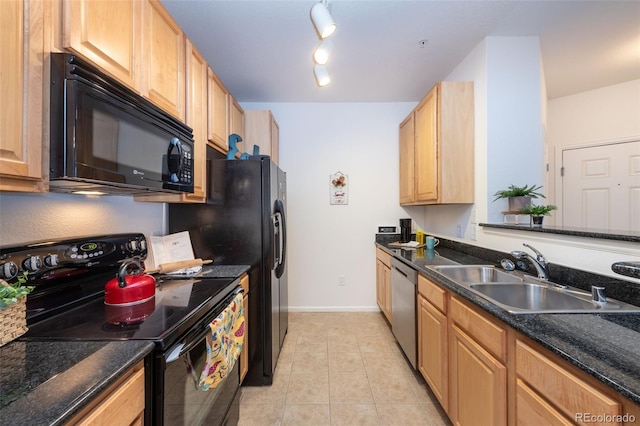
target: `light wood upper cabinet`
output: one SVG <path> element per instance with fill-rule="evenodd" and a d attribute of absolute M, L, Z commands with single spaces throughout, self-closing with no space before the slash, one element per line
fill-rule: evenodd
<path fill-rule="evenodd" d="M 207 139 L 211 146 L 226 154 L 229 148 L 228 144 L 229 126 L 230 122 L 229 115 L 229 92 L 212 69 L 208 67 L 208 103 L 207 126 Z"/>
<path fill-rule="evenodd" d="M 279 126 L 273 114 L 270 110 L 246 110 L 244 113 L 246 142 L 245 143 L 245 150 L 252 155 L 254 144 L 260 148 L 260 154 L 265 155 L 269 155 L 274 163 L 278 165 L 279 153 Z"/>
<path fill-rule="evenodd" d="M 62 48 L 80 54 L 128 86 L 136 90 L 140 89 L 140 76 L 138 60 L 142 51 L 140 26 L 142 10 L 142 2 L 138 0 L 75 0 L 62 2 Z"/>
<path fill-rule="evenodd" d="M 43 0 L 3 0 L 0 9 L 0 33 L 3 41 L 0 45 L 0 56 L 5 64 L 0 71 L 0 190 L 7 191 L 42 192 L 47 189 L 46 167 L 43 163 L 43 115 L 44 53 Z"/>
<path fill-rule="evenodd" d="M 474 197 L 474 129 L 473 82 L 440 82 L 426 95 L 408 117 L 400 124 L 400 205 L 412 205 L 473 203 Z"/>
<path fill-rule="evenodd" d="M 399 170 L 400 186 L 399 190 L 400 194 L 400 204 L 411 204 L 415 199 L 415 182 L 414 153 L 415 149 L 414 120 L 414 114 L 412 111 L 400 125 L 399 136 Z"/>
<path fill-rule="evenodd" d="M 185 37 L 182 30 L 158 0 L 145 0 L 144 9 L 143 30 L 142 34 L 143 40 L 144 71 L 143 76 L 143 95 L 167 112 L 184 121 L 185 116 Z"/>
<path fill-rule="evenodd" d="M 236 146 L 240 152 L 244 152 L 247 150 L 245 140 L 245 132 L 244 111 L 242 108 L 233 96 L 229 95 L 229 128 L 230 134 L 236 134 L 240 136 L 244 141 L 240 143 Z"/>

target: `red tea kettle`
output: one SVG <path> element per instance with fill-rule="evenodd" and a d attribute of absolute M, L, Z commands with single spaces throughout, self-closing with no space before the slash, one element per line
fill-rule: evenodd
<path fill-rule="evenodd" d="M 105 287 L 105 304 L 110 305 L 125 305 L 141 303 L 155 296 L 155 277 L 144 273 L 139 258 L 133 258 L 124 261 L 120 267 L 117 276 L 108 282 Z M 129 274 L 130 269 L 134 269 L 134 274 Z"/>
<path fill-rule="evenodd" d="M 138 324 L 152 314 L 155 309 L 155 277 L 144 273 L 139 258 L 132 258 L 134 259 L 125 260 L 120 267 L 116 277 L 108 282 L 105 287 L 105 307 L 106 321 L 112 324 L 125 325 Z M 135 269 L 134 274 L 128 274 L 131 268 Z"/>

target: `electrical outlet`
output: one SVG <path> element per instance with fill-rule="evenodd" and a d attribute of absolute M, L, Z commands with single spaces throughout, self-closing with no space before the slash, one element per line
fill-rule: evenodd
<path fill-rule="evenodd" d="M 338 285 L 341 286 L 345 286 L 346 284 L 346 280 L 344 275 L 339 275 L 338 278 Z"/>
<path fill-rule="evenodd" d="M 456 237 L 461 238 L 463 237 L 462 227 L 463 226 L 459 224 L 456 228 Z"/>

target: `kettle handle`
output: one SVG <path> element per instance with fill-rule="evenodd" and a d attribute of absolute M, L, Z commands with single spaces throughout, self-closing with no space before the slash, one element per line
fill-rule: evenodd
<path fill-rule="evenodd" d="M 137 269 L 135 275 L 141 274 L 143 270 L 139 258 L 132 258 L 127 260 L 124 260 L 119 269 L 117 276 L 118 286 L 122 288 L 126 287 L 126 282 L 125 278 L 128 273 L 129 266 L 135 266 Z"/>

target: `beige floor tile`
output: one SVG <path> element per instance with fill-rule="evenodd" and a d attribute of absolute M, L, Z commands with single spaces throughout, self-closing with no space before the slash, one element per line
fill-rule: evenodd
<path fill-rule="evenodd" d="M 328 354 L 329 370 L 329 374 L 333 375 L 338 374 L 358 374 L 365 375 L 366 372 L 362 356 L 360 352 L 331 352 Z"/>
<path fill-rule="evenodd" d="M 413 391 L 410 380 L 407 376 L 403 375 L 383 374 L 378 374 L 374 375 L 369 375 L 369 379 L 375 403 L 407 403 L 420 402 Z"/>
<path fill-rule="evenodd" d="M 293 361 L 291 367 L 291 374 L 328 374 L 328 352 L 304 352 L 296 351 L 294 354 Z"/>
<path fill-rule="evenodd" d="M 302 334 L 297 337 L 295 348 L 295 352 L 327 352 L 328 344 L 328 337 L 325 335 L 310 335 Z"/>
<path fill-rule="evenodd" d="M 331 426 L 374 426 L 378 425 L 378 418 L 376 408 L 374 404 L 337 404 L 331 403 Z"/>
<path fill-rule="evenodd" d="M 241 387 L 241 405 L 262 404 L 284 404 L 289 383 L 289 376 L 285 375 L 275 374 L 272 386 L 245 386 Z"/>
<path fill-rule="evenodd" d="M 286 399 L 286 404 L 327 404 L 330 402 L 329 395 L 329 379 L 328 374 L 291 374 Z"/>
<path fill-rule="evenodd" d="M 367 376 L 363 374 L 359 375 L 346 374 L 342 375 L 329 375 L 330 403 L 374 403 L 369 380 Z"/>
<path fill-rule="evenodd" d="M 257 404 L 253 405 L 241 404 L 240 411 L 240 418 L 237 426 L 276 426 L 281 424 L 284 407 L 282 404 Z"/>
<path fill-rule="evenodd" d="M 375 405 L 378 413 L 379 424 L 383 425 L 404 426 L 439 426 L 443 425 L 442 420 L 438 417 L 434 418 L 429 416 L 427 404 L 411 403 L 384 403 Z"/>
<path fill-rule="evenodd" d="M 340 353 L 351 352 L 360 353 L 360 348 L 358 344 L 357 334 L 347 334 L 343 333 L 338 335 L 330 335 L 328 339 L 328 349 L 329 353 Z"/>
<path fill-rule="evenodd" d="M 283 414 L 282 425 L 287 426 L 326 426 L 330 425 L 330 409 L 329 404 L 312 404 L 308 405 L 285 405 Z"/>
<path fill-rule="evenodd" d="M 363 352 L 362 355 L 365 368 L 368 374 L 372 376 L 383 374 L 403 375 L 407 373 L 407 368 L 404 362 L 398 359 L 398 358 L 393 352 Z"/>
<path fill-rule="evenodd" d="M 377 334 L 362 334 L 358 336 L 358 343 L 362 352 L 391 352 L 392 350 L 391 344 L 395 344 L 393 339 L 388 339 Z"/>

